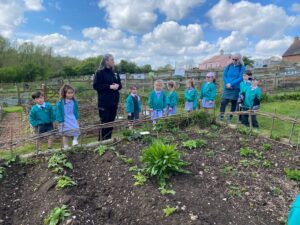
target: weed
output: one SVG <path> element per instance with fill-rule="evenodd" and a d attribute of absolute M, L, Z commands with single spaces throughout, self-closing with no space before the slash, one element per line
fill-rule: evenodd
<path fill-rule="evenodd" d="M 164 195 L 170 195 L 168 194 L 172 195 L 175 195 L 176 193 L 174 190 L 170 189 L 163 188 L 159 188 L 161 194 Z"/>
<path fill-rule="evenodd" d="M 221 171 L 222 173 L 226 175 L 227 174 L 231 174 L 233 176 L 237 175 L 237 169 L 232 166 L 228 165 L 226 165 Z"/>
<path fill-rule="evenodd" d="M 240 156 L 248 157 L 253 156 L 255 155 L 255 151 L 247 147 L 248 148 L 241 148 L 240 151 Z"/>
<path fill-rule="evenodd" d="M 116 149 L 113 147 L 109 147 L 105 145 L 103 145 L 99 146 L 96 150 L 95 148 L 95 152 L 99 154 L 100 156 L 104 155 L 107 151 L 112 150 L 113 151 Z"/>
<path fill-rule="evenodd" d="M 190 149 L 190 150 L 193 149 L 201 147 L 203 147 L 208 144 L 207 143 L 205 140 L 199 139 L 201 140 L 189 140 L 182 143 L 183 147 Z"/>
<path fill-rule="evenodd" d="M 300 181 L 300 170 L 296 169 L 292 169 L 286 168 L 284 170 L 285 174 L 289 179 L 297 181 Z"/>
<path fill-rule="evenodd" d="M 133 130 L 125 129 L 127 130 L 123 130 L 122 135 L 123 133 L 124 138 L 129 141 L 137 140 L 142 138 L 142 135 L 140 134 L 141 133 Z"/>
<path fill-rule="evenodd" d="M 273 165 L 272 164 L 269 160 L 264 160 L 263 165 L 262 163 L 263 167 L 268 168 L 269 168 Z"/>
<path fill-rule="evenodd" d="M 251 160 L 243 159 L 245 160 L 241 160 L 239 161 L 242 166 L 247 167 L 251 166 L 258 167 L 259 163 L 259 162 L 260 161 L 255 159 Z"/>
<path fill-rule="evenodd" d="M 274 196 L 278 196 L 283 194 L 283 190 L 278 187 L 275 187 L 271 189 L 272 193 Z"/>
<path fill-rule="evenodd" d="M 167 217 L 173 214 L 177 209 L 173 207 L 167 206 L 167 207 L 163 209 L 164 215 Z"/>
<path fill-rule="evenodd" d="M 59 176 L 55 178 L 56 182 L 57 182 L 56 184 L 56 188 L 58 189 L 62 189 L 66 187 L 69 187 L 77 185 L 75 184 L 77 183 L 73 181 L 70 177 L 66 176 Z"/>
<path fill-rule="evenodd" d="M 144 149 L 142 153 L 141 160 L 144 164 L 143 171 L 147 174 L 151 176 L 155 176 L 157 178 L 160 187 L 166 187 L 166 180 L 171 173 L 191 173 L 188 171 L 181 168 L 185 166 L 190 164 L 186 162 L 181 159 L 181 152 L 177 150 L 175 145 L 166 145 L 159 141 L 155 141 L 155 142 L 148 147 L 149 148 Z"/>
<path fill-rule="evenodd" d="M 236 186 L 233 185 L 229 186 L 229 187 L 226 192 L 230 197 L 234 197 L 239 196 L 237 197 L 242 197 L 242 193 L 239 186 Z"/>
<path fill-rule="evenodd" d="M 139 167 L 135 165 L 136 166 L 132 166 L 129 168 L 129 172 L 137 172 L 141 169 L 137 168 Z"/>
<path fill-rule="evenodd" d="M 274 134 L 272 134 L 270 138 L 276 141 L 280 141 L 281 139 L 282 138 L 278 135 Z"/>
<path fill-rule="evenodd" d="M 145 185 L 143 184 L 147 181 L 147 177 L 145 176 L 140 172 L 136 173 L 138 174 L 133 175 L 133 176 L 136 181 L 134 184 L 136 186 L 140 186 Z"/>
<path fill-rule="evenodd" d="M 211 150 L 207 152 L 205 152 L 205 156 L 210 157 L 214 157 L 216 153 L 212 150 Z"/>
<path fill-rule="evenodd" d="M 5 177 L 6 173 L 6 169 L 4 167 L 0 167 L 0 180 L 1 180 Z"/>
<path fill-rule="evenodd" d="M 61 153 L 55 153 L 48 161 L 48 168 L 53 169 L 53 172 L 58 173 L 62 173 L 64 170 L 64 168 L 73 169 L 73 165 L 69 162 L 68 163 L 67 158 L 65 154 L 60 152 Z"/>
<path fill-rule="evenodd" d="M 267 143 L 264 143 L 262 146 L 265 151 L 267 151 L 271 149 L 271 145 Z"/>
<path fill-rule="evenodd" d="M 57 225 L 70 215 L 70 214 L 69 210 L 68 210 L 66 205 L 62 205 L 61 207 L 56 207 L 53 209 L 52 209 L 50 214 L 44 221 L 44 225 Z"/>

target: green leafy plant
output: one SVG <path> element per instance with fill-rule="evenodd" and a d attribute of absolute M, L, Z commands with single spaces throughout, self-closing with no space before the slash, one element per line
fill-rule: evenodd
<path fill-rule="evenodd" d="M 206 145 L 208 143 L 204 140 L 200 139 L 201 140 L 189 140 L 182 143 L 183 147 L 190 149 L 190 150 L 196 148 L 202 147 Z"/>
<path fill-rule="evenodd" d="M 262 146 L 265 151 L 267 151 L 271 149 L 271 145 L 267 143 L 264 143 Z"/>
<path fill-rule="evenodd" d="M 129 141 L 137 140 L 142 138 L 142 135 L 140 134 L 141 133 L 134 130 L 132 130 L 126 129 L 125 131 L 124 129 L 122 133 L 124 138 Z"/>
<path fill-rule="evenodd" d="M 280 141 L 281 139 L 282 138 L 278 135 L 274 134 L 272 134 L 270 138 L 276 141 Z"/>
<path fill-rule="evenodd" d="M 239 186 L 236 186 L 232 185 L 230 186 L 229 186 L 226 192 L 230 197 L 234 197 L 239 196 L 237 197 L 242 197 L 242 193 Z"/>
<path fill-rule="evenodd" d="M 67 205 L 63 205 L 60 207 L 56 207 L 53 209 L 52 209 L 50 214 L 44 221 L 44 225 L 57 225 L 61 222 L 65 220 L 66 218 L 70 216 L 70 213 L 68 209 L 67 210 Z"/>
<path fill-rule="evenodd" d="M 216 151 L 211 150 L 206 152 L 205 151 L 205 156 L 210 157 L 214 157 L 216 153 L 214 152 Z"/>
<path fill-rule="evenodd" d="M 106 145 L 103 145 L 99 146 L 99 147 L 95 149 L 95 152 L 99 154 L 101 156 L 105 154 L 106 152 L 112 150 L 110 151 L 114 151 L 115 149 L 114 147 L 110 146 L 110 147 Z"/>
<path fill-rule="evenodd" d="M 159 188 L 161 194 L 164 195 L 175 195 L 176 193 L 174 190 L 170 189 L 163 188 Z"/>
<path fill-rule="evenodd" d="M 5 177 L 6 173 L 6 169 L 4 167 L 0 167 L 0 180 L 1 180 Z"/>
<path fill-rule="evenodd" d="M 173 207 L 167 206 L 167 207 L 163 209 L 164 215 L 167 217 L 173 214 L 177 209 Z"/>
<path fill-rule="evenodd" d="M 139 186 L 144 185 L 144 184 L 147 180 L 147 177 L 140 172 L 136 173 L 138 174 L 133 175 L 133 176 L 136 181 L 134 184 L 135 186 Z"/>
<path fill-rule="evenodd" d="M 263 167 L 268 168 L 269 168 L 273 165 L 272 164 L 269 160 L 264 160 L 263 165 L 262 163 Z"/>
<path fill-rule="evenodd" d="M 283 190 L 281 188 L 277 187 L 273 187 L 271 190 L 273 195 L 276 196 L 282 195 L 283 194 Z"/>
<path fill-rule="evenodd" d="M 256 159 L 251 160 L 243 159 L 245 160 L 241 160 L 239 161 L 242 166 L 247 167 L 251 166 L 258 167 L 259 165 L 259 163 L 260 161 Z"/>
<path fill-rule="evenodd" d="M 248 157 L 253 156 L 255 155 L 255 151 L 247 147 L 248 148 L 241 148 L 240 151 L 240 156 Z"/>
<path fill-rule="evenodd" d="M 64 168 L 73 169 L 73 165 L 69 162 L 67 160 L 67 156 L 63 153 L 59 152 L 61 153 L 55 153 L 48 161 L 48 168 L 52 169 L 54 173 L 62 173 L 64 170 Z"/>
<path fill-rule="evenodd" d="M 135 166 L 133 166 L 129 167 L 129 172 L 138 172 L 140 170 L 136 164 Z"/>
<path fill-rule="evenodd" d="M 224 174 L 231 174 L 233 176 L 237 175 L 237 169 L 232 166 L 228 165 L 227 165 L 220 171 Z"/>
<path fill-rule="evenodd" d="M 70 177 L 66 176 L 59 176 L 55 178 L 56 182 L 56 188 L 58 189 L 62 189 L 66 187 L 71 187 L 77 185 L 75 181 L 73 181 Z"/>
<path fill-rule="evenodd" d="M 289 179 L 297 181 L 300 181 L 300 170 L 296 169 L 292 169 L 286 168 L 284 170 L 285 174 Z"/>
<path fill-rule="evenodd" d="M 141 159 L 144 165 L 143 169 L 144 173 L 150 176 L 154 176 L 157 178 L 160 187 L 166 187 L 166 180 L 170 175 L 172 173 L 191 173 L 188 171 L 181 168 L 190 164 L 186 162 L 181 159 L 181 152 L 176 149 L 176 145 L 165 145 L 160 141 L 156 141 L 147 148 L 143 150 L 142 154 Z"/>

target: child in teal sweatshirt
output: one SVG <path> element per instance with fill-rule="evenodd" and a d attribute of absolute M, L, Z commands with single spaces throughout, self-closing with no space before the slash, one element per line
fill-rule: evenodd
<path fill-rule="evenodd" d="M 213 72 L 209 72 L 206 76 L 206 82 L 203 83 L 200 93 L 200 97 L 201 107 L 206 110 L 210 110 L 214 108 L 214 104 L 216 95 L 216 88 L 214 76 L 215 78 L 215 76 Z"/>
<path fill-rule="evenodd" d="M 194 80 L 190 79 L 189 78 L 186 82 L 185 99 L 185 111 L 189 112 L 193 111 L 197 109 L 198 101 L 198 94 L 196 89 L 195 88 Z"/>
<path fill-rule="evenodd" d="M 166 108 L 166 96 L 163 90 L 163 81 L 161 80 L 156 80 L 154 83 L 154 90 L 150 93 L 148 101 L 148 105 L 150 109 L 151 113 L 151 119 L 154 121 L 159 118 L 163 117 L 165 108 Z"/>
<path fill-rule="evenodd" d="M 168 116 L 176 115 L 177 111 L 178 96 L 176 90 L 176 85 L 175 81 L 169 81 L 167 86 L 168 86 L 169 91 L 167 97 L 167 110 Z"/>

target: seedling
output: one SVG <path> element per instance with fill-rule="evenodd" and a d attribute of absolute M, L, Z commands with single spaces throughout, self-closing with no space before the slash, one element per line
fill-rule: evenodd
<path fill-rule="evenodd" d="M 68 209 L 67 210 L 67 205 L 63 205 L 60 207 L 56 207 L 53 209 L 52 209 L 50 214 L 44 221 L 44 225 L 57 225 L 61 222 L 65 220 L 66 218 L 70 216 L 70 213 Z"/>
<path fill-rule="evenodd" d="M 237 168 L 236 170 L 233 166 L 227 165 L 222 169 L 222 173 L 225 174 L 231 174 L 233 176 L 237 175 Z"/>
<path fill-rule="evenodd" d="M 204 140 L 200 139 L 201 140 L 189 140 L 182 143 L 183 147 L 190 149 L 190 150 L 193 149 L 205 146 L 208 143 Z"/>
<path fill-rule="evenodd" d="M 1 180 L 5 177 L 6 173 L 6 169 L 4 167 L 0 167 L 0 180 Z"/>
<path fill-rule="evenodd" d="M 133 176 L 136 181 L 134 184 L 136 186 L 140 186 L 145 185 L 143 184 L 147 181 L 147 177 L 145 176 L 140 172 L 136 173 L 138 174 L 133 175 Z"/>
<path fill-rule="evenodd" d="M 149 148 L 144 149 L 142 153 L 141 160 L 144 164 L 144 168 L 143 169 L 144 173 L 150 176 L 154 176 L 157 178 L 160 187 L 166 187 L 166 179 L 173 173 L 191 173 L 188 171 L 181 168 L 190 164 L 186 162 L 181 159 L 181 152 L 177 150 L 175 145 L 166 145 L 159 141 L 155 141 L 155 142 L 148 147 Z"/>
<path fill-rule="evenodd" d="M 240 189 L 239 186 L 236 186 L 233 185 L 229 186 L 229 187 L 226 192 L 230 197 L 234 197 L 239 196 L 237 197 L 242 197 L 242 194 Z"/>
<path fill-rule="evenodd" d="M 255 155 L 255 151 L 247 147 L 248 148 L 241 148 L 240 151 L 240 156 L 249 157 L 254 156 Z"/>
<path fill-rule="evenodd" d="M 262 146 L 265 151 L 267 151 L 271 149 L 271 145 L 267 143 L 264 143 Z"/>
<path fill-rule="evenodd" d="M 292 169 L 286 168 L 284 170 L 285 174 L 289 179 L 297 181 L 300 181 L 300 170 L 296 169 Z"/>
<path fill-rule="evenodd" d="M 66 176 L 59 176 L 55 178 L 56 182 L 57 182 L 56 187 L 58 189 L 62 189 L 66 187 L 71 187 L 76 185 L 76 181 L 75 183 L 70 177 Z"/>
<path fill-rule="evenodd" d="M 129 172 L 137 172 L 141 169 L 137 168 L 139 167 L 135 165 L 136 166 L 133 166 L 129 168 Z"/>
<path fill-rule="evenodd" d="M 269 160 L 265 160 L 263 163 L 263 167 L 268 168 L 269 168 L 273 165 L 272 164 Z"/>
<path fill-rule="evenodd" d="M 259 163 L 259 161 L 255 159 L 251 160 L 243 159 L 245 160 L 241 160 L 239 161 L 241 165 L 246 167 L 251 166 L 258 167 Z"/>
<path fill-rule="evenodd" d="M 216 153 L 212 150 L 211 150 L 207 152 L 205 152 L 205 155 L 208 157 L 214 157 Z"/>
<path fill-rule="evenodd" d="M 271 189 L 272 193 L 274 196 L 278 196 L 283 194 L 283 190 L 278 187 L 275 187 Z"/>
<path fill-rule="evenodd" d="M 167 206 L 167 207 L 163 209 L 164 215 L 167 217 L 173 214 L 177 209 L 173 207 Z"/>
<path fill-rule="evenodd" d="M 73 165 L 69 162 L 68 163 L 67 158 L 65 154 L 61 153 L 55 153 L 48 161 L 48 168 L 53 169 L 53 172 L 58 173 L 62 173 L 64 170 L 64 168 L 73 169 Z"/>
<path fill-rule="evenodd" d="M 112 150 L 110 151 L 114 151 L 116 149 L 114 147 L 110 147 L 105 145 L 103 145 L 99 146 L 96 150 L 95 148 L 95 152 L 99 154 L 101 156 L 105 154 L 106 152 Z"/>
<path fill-rule="evenodd" d="M 175 195 L 176 193 L 174 190 L 170 189 L 163 188 L 159 188 L 161 194 L 164 195 Z"/>

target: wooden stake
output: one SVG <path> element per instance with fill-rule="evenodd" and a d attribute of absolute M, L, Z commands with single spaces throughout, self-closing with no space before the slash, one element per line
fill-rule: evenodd
<path fill-rule="evenodd" d="M 275 118 L 276 112 L 276 108 L 274 111 L 274 114 L 272 118 L 272 124 L 270 134 L 270 138 L 272 138 L 272 134 L 274 126 Z"/>
<path fill-rule="evenodd" d="M 289 142 L 290 144 L 294 133 L 295 123 L 294 121 L 292 124 L 291 132 L 289 138 Z M 296 120 L 296 115 L 295 117 L 295 122 Z"/>

